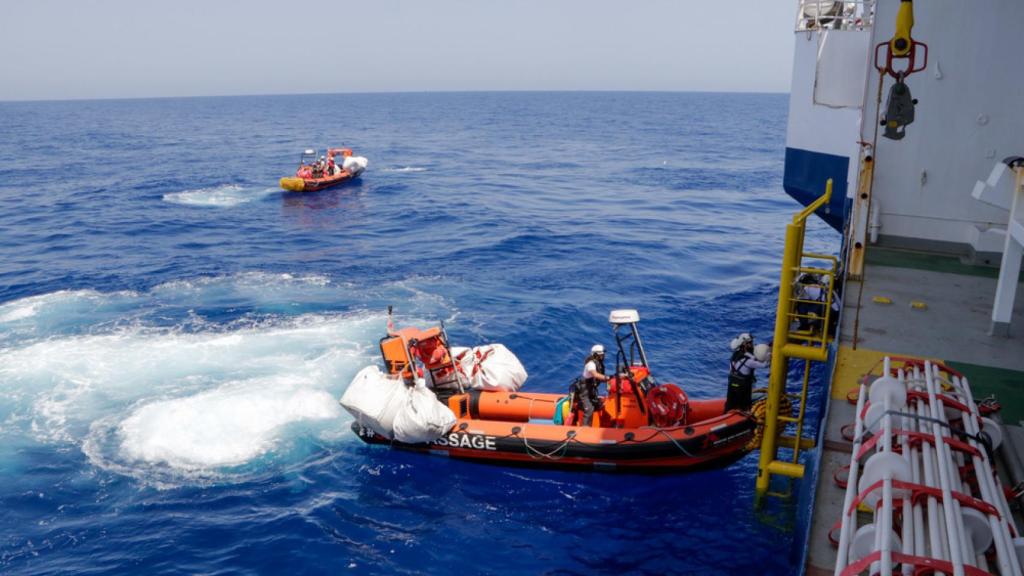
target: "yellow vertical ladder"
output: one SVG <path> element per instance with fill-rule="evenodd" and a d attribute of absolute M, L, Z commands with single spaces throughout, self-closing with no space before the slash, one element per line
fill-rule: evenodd
<path fill-rule="evenodd" d="M 804 476 L 804 466 L 799 462 L 801 451 L 815 446 L 814 439 L 803 436 L 804 420 L 812 362 L 824 362 L 828 360 L 830 338 L 828 330 L 832 312 L 832 298 L 838 262 L 835 256 L 807 252 L 803 250 L 807 219 L 819 208 L 828 203 L 831 197 L 833 181 L 829 179 L 826 183 L 824 194 L 795 216 L 787 226 L 777 307 L 764 430 L 761 443 L 756 489 L 757 496 L 768 494 L 772 474 L 798 479 Z M 825 298 L 817 300 L 801 299 L 797 291 L 797 281 L 803 273 L 810 273 L 819 277 L 819 286 L 825 293 Z M 797 394 L 787 391 L 787 377 L 790 360 L 803 360 L 804 364 L 801 389 Z M 780 405 L 784 396 L 798 401 L 796 415 L 780 415 Z M 780 459 L 778 452 L 780 448 L 791 450 L 789 458 Z M 793 328 L 802 320 L 811 325 L 809 329 Z M 780 435 L 792 425 L 792 435 Z"/>

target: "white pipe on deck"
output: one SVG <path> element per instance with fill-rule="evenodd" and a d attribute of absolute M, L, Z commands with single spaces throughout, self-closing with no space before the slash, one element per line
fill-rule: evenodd
<path fill-rule="evenodd" d="M 907 555 L 913 555 L 917 541 L 919 537 L 917 533 L 921 528 L 915 516 L 910 492 L 906 490 L 902 505 L 902 552 Z M 916 473 L 915 452 L 911 447 L 911 442 L 905 441 L 901 435 L 899 442 L 902 448 L 902 453 L 911 472 L 911 482 L 917 482 Z M 904 415 L 901 419 L 901 430 L 911 430 L 911 421 Z M 912 576 L 913 566 L 904 563 L 902 570 L 904 576 Z M 905 372 L 901 368 L 898 372 L 898 381 L 906 388 Z"/>
<path fill-rule="evenodd" d="M 967 379 L 956 376 L 947 379 L 938 366 L 926 361 L 923 372 L 915 366 L 911 376 L 899 369 L 896 379 L 903 390 L 927 392 L 927 404 L 919 399 L 908 406 L 907 412 L 898 412 L 900 428 L 894 429 L 893 401 L 903 393 L 892 381 L 890 359 L 885 357 L 884 376 L 890 378 L 883 388 L 869 390 L 865 383 L 860 386 L 857 404 L 852 457 L 842 513 L 835 575 L 840 576 L 849 565 L 857 520 L 853 502 L 862 481 L 881 481 L 881 494 L 870 499 L 875 505 L 873 550 L 879 557 L 870 564 L 869 573 L 888 576 L 893 573 L 893 534 L 895 500 L 899 491 L 903 516 L 901 544 L 903 554 L 932 558 L 950 563 L 953 576 L 964 576 L 967 566 L 990 572 L 987 550 L 975 549 L 974 529 L 991 530 L 998 575 L 1003 576 L 1024 576 L 1013 537 L 1016 529 L 989 455 L 977 438 L 981 430 L 981 421 Z M 950 442 L 961 431 L 950 429 L 948 419 L 946 397 L 953 398 L 966 407 L 960 411 L 967 442 L 976 452 L 954 451 Z M 879 433 L 875 455 L 880 461 L 866 468 L 872 478 L 863 478 L 859 458 L 868 424 Z M 953 494 L 964 494 L 991 504 L 996 511 L 985 515 L 987 524 L 975 524 L 976 512 L 964 519 L 965 506 Z M 929 495 L 924 505 L 893 485 L 896 478 L 940 490 L 942 499 Z M 977 473 L 977 488 L 961 480 L 960 469 L 969 462 Z M 918 444 L 907 439 L 903 431 L 915 431 L 931 436 L 930 440 Z M 896 446 L 901 447 L 901 459 L 893 463 L 878 454 L 893 453 Z M 901 565 L 904 576 L 912 575 L 916 567 L 910 563 Z M 885 404 L 865 411 L 870 397 Z M 882 413 L 866 423 L 867 414 Z M 905 462 L 907 470 L 899 470 Z"/>
<path fill-rule="evenodd" d="M 938 513 L 938 502 L 934 496 L 929 495 L 927 500 L 929 531 L 929 541 L 931 548 L 931 557 L 945 561 L 950 558 L 946 548 L 945 529 L 942 516 Z M 940 487 L 935 477 L 935 462 L 932 445 L 927 442 L 922 442 L 922 459 L 924 474 L 924 485 L 933 488 Z M 917 406 L 918 416 L 926 417 L 926 408 L 920 401 Z M 919 432 L 928 433 L 927 426 L 924 420 L 918 420 Z M 914 372 L 915 382 L 921 382 L 919 369 L 915 367 Z M 922 387 L 919 384 L 915 386 L 919 391 Z"/>
<path fill-rule="evenodd" d="M 988 460 L 988 455 L 974 438 L 968 438 L 969 445 L 979 450 L 981 455 L 972 455 L 972 461 L 978 481 L 982 499 L 995 505 L 1002 515 L 999 519 L 992 515 L 988 515 L 988 519 L 995 543 L 1000 573 L 1005 575 L 1021 576 L 1021 566 L 1012 545 L 1012 540 L 1003 506 L 999 505 L 1000 498 L 1005 504 L 1005 495 L 1000 491 L 996 491 L 993 481 L 992 468 Z M 953 376 L 954 383 L 964 391 L 963 399 L 971 412 L 962 412 L 965 430 L 972 435 L 977 435 L 980 431 L 976 418 L 977 408 L 970 391 L 967 379 Z"/>
<path fill-rule="evenodd" d="M 881 526 L 876 523 L 876 538 L 880 533 L 882 575 L 891 576 L 893 564 L 891 549 L 891 540 L 893 513 L 893 502 L 892 471 L 887 471 L 883 477 L 882 519 Z M 892 422 L 890 397 L 886 397 L 884 401 L 885 416 L 883 422 L 882 452 L 892 452 Z M 889 363 L 885 362 L 885 376 L 889 376 Z"/>
<path fill-rule="evenodd" d="M 932 431 L 937 455 L 940 486 L 943 496 L 943 507 L 946 525 L 950 556 L 954 571 L 954 576 L 964 576 L 964 562 L 962 556 L 962 547 L 960 542 L 963 537 L 962 522 L 958 504 L 952 495 L 948 466 L 941 464 L 951 459 L 948 448 L 944 440 L 943 427 L 938 423 L 943 421 L 943 415 L 937 397 L 936 388 L 932 375 L 932 365 L 930 361 L 925 361 L 925 376 L 932 418 L 939 422 L 932 422 Z"/>
<path fill-rule="evenodd" d="M 861 384 L 859 391 L 855 422 L 854 439 L 852 450 L 852 456 L 842 511 L 842 521 L 837 556 L 837 560 L 834 575 L 841 576 L 848 563 L 851 534 L 856 531 L 856 511 L 853 507 L 853 502 L 856 496 L 859 471 L 859 461 L 856 456 L 860 450 L 864 427 L 864 422 L 861 416 L 867 396 L 867 390 L 865 385 Z"/>

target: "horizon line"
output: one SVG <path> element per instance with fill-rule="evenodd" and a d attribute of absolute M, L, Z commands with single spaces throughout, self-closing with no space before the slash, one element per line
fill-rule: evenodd
<path fill-rule="evenodd" d="M 475 94 L 498 93 L 638 93 L 661 94 L 724 94 L 777 95 L 789 94 L 788 90 L 784 92 L 748 90 L 679 90 L 645 89 L 481 89 L 479 90 L 382 90 L 327 92 L 263 93 L 156 96 L 116 96 L 68 98 L 8 99 L 0 99 L 0 104 L 32 103 L 83 102 L 189 99 L 218 98 L 241 98 L 264 97 L 352 95 L 393 95 L 416 94 Z"/>

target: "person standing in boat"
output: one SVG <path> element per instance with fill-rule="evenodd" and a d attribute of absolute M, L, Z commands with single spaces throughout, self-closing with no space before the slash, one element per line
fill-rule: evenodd
<path fill-rule="evenodd" d="M 726 411 L 736 409 L 747 411 L 752 407 L 752 388 L 756 380 L 755 369 L 766 368 L 770 366 L 770 347 L 765 344 L 754 346 L 753 337 L 748 333 L 743 333 L 732 340 L 730 346 L 732 353 L 725 407 Z"/>
<path fill-rule="evenodd" d="M 575 393 L 577 404 L 583 415 L 581 426 L 591 426 L 594 412 L 599 408 L 600 404 L 598 393 L 598 388 L 602 382 L 606 382 L 610 379 L 605 375 L 604 360 L 605 353 L 604 348 L 601 344 L 595 344 L 591 349 L 590 355 L 586 357 L 581 377 L 577 382 Z"/>

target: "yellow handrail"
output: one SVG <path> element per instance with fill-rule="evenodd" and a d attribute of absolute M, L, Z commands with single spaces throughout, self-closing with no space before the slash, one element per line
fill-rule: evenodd
<path fill-rule="evenodd" d="M 829 179 L 826 184 L 826 189 L 824 194 L 816 200 L 808 205 L 800 212 L 793 216 L 793 224 L 803 224 L 809 216 L 822 206 L 830 201 L 832 192 L 832 179 Z"/>
<path fill-rule="evenodd" d="M 756 490 L 758 497 L 768 492 L 771 475 L 775 474 L 795 478 L 803 477 L 804 467 L 799 462 L 800 449 L 805 445 L 802 435 L 809 378 L 812 360 L 823 361 L 827 358 L 833 291 L 838 261 L 834 256 L 802 251 L 807 218 L 830 201 L 834 183 L 830 178 L 826 183 L 824 194 L 795 215 L 786 230 L 786 238 L 781 271 L 766 409 L 765 426 L 760 453 Z M 779 409 L 783 395 L 787 395 L 786 386 L 790 358 L 802 359 L 805 363 L 797 417 L 779 415 Z M 825 297 L 819 301 L 794 297 L 795 278 L 804 273 L 814 274 L 827 282 L 820 280 L 820 289 L 825 291 Z M 776 459 L 781 428 L 790 423 L 796 424 L 795 440 L 789 446 L 793 451 L 792 457 L 785 461 Z M 792 323 L 801 319 L 809 320 L 816 318 L 821 321 L 816 334 L 814 329 L 802 333 L 790 331 Z M 817 316 L 796 310 L 798 304 L 823 307 L 822 313 Z M 805 259 L 826 263 L 827 267 L 803 265 Z"/>

